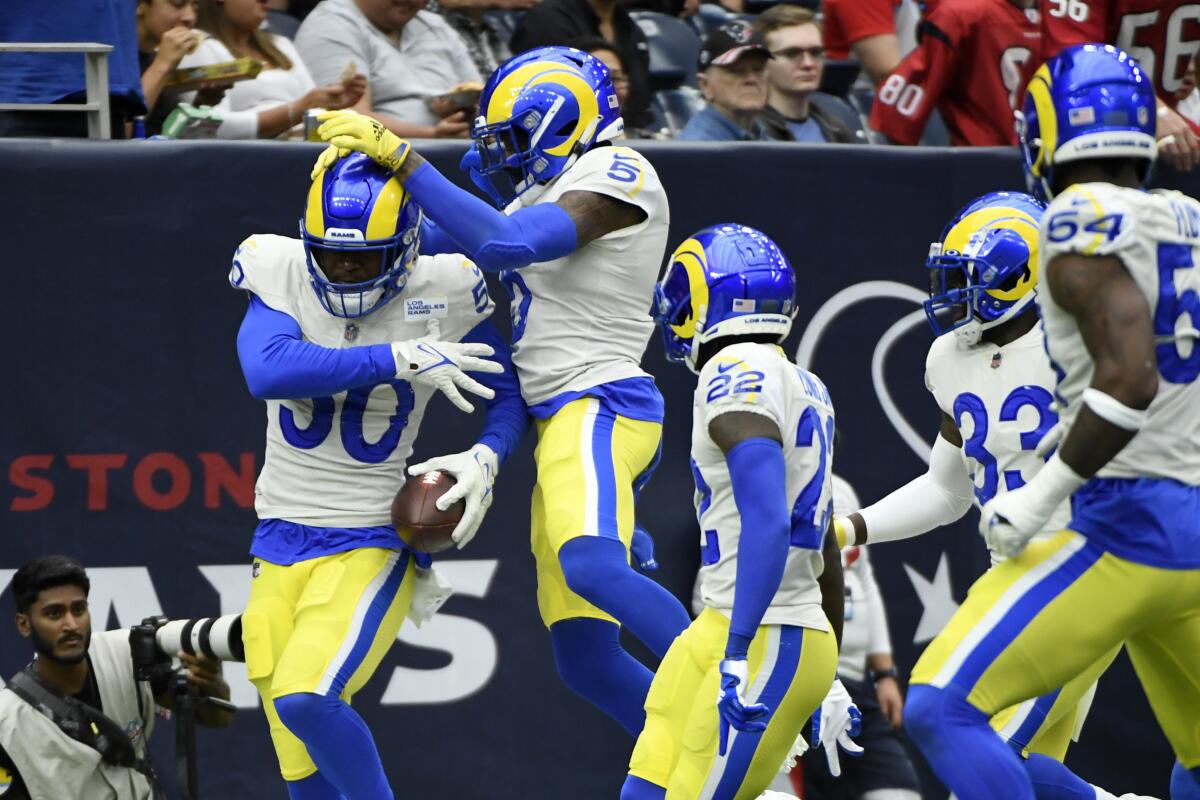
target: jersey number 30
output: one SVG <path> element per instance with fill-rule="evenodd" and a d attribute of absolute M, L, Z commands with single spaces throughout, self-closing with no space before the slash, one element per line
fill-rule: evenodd
<path fill-rule="evenodd" d="M 382 463 L 395 451 L 415 403 L 415 398 L 411 385 L 407 381 L 395 380 L 375 386 L 359 388 L 349 391 L 342 404 L 340 419 L 340 437 L 345 451 L 357 461 L 370 464 Z M 303 428 L 297 426 L 294 413 L 285 406 L 280 406 L 279 421 L 282 435 L 289 444 L 301 449 L 313 449 L 322 444 L 332 431 L 337 402 L 331 397 L 312 398 L 313 407 L 312 418 L 308 426 Z M 368 441 L 365 435 L 363 419 L 368 400 L 373 390 L 384 385 L 392 387 L 396 395 L 396 407 L 382 436 L 376 441 Z"/>

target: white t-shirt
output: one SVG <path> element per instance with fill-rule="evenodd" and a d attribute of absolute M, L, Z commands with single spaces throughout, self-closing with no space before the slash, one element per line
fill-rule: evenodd
<path fill-rule="evenodd" d="M 635 225 L 608 233 L 562 258 L 504 272 L 501 278 L 510 292 L 513 327 L 513 358 L 527 405 L 538 405 L 566 392 L 580 391 L 610 382 L 647 375 L 639 365 L 654 325 L 649 313 L 653 300 L 654 288 L 666 249 L 669 220 L 667 197 L 652 164 L 634 149 L 623 147 L 595 147 L 541 191 L 532 189 L 505 209 L 510 214 L 527 205 L 556 202 L 566 192 L 583 191 L 609 196 L 643 209 L 647 218 Z"/>
<path fill-rule="evenodd" d="M 1075 184 L 1055 199 L 1043 218 L 1040 237 L 1041 275 L 1054 257 L 1064 253 L 1119 257 L 1145 298 L 1154 326 L 1159 376 L 1158 393 L 1148 409 L 1147 421 L 1135 437 L 1096 474 L 1100 477 L 1127 478 L 1147 477 L 1173 479 L 1192 486 L 1200 485 L 1200 345 L 1200 339 L 1182 335 L 1200 328 L 1200 300 L 1200 203 L 1182 193 L 1120 188 L 1106 183 Z M 1037 293 L 1050 359 L 1061 371 L 1057 390 L 1063 404 L 1062 417 L 1069 426 L 1079 412 L 1082 392 L 1091 384 L 1094 366 L 1073 316 L 1060 307 L 1047 290 Z"/>
<path fill-rule="evenodd" d="M 404 471 L 433 388 L 397 380 L 320 399 L 319 421 L 314 421 L 314 399 L 268 400 L 265 462 L 255 487 L 255 508 L 260 519 L 280 519 L 311 526 L 356 528 L 390 524 L 390 502 L 405 480 Z M 295 318 L 307 342 L 331 349 L 415 339 L 425 335 L 428 318 L 438 318 L 442 340 L 458 341 L 493 312 L 479 268 L 461 255 L 420 256 L 414 261 L 403 294 L 367 316 L 351 320 L 335 317 L 323 309 L 311 285 L 303 245 L 299 240 L 271 235 L 254 235 L 241 244 L 229 278 L 234 287 L 250 291 L 271 308 Z"/>
<path fill-rule="evenodd" d="M 461 36 L 436 13 L 421 10 L 403 27 L 398 43 L 374 26 L 352 0 L 324 0 L 307 16 L 296 34 L 295 43 L 317 83 L 323 85 L 336 82 L 350 61 L 355 62 L 359 72 L 367 76 L 373 109 L 414 124 L 433 125 L 440 119 L 427 107 L 426 98 L 443 94 L 459 83 L 483 80 Z"/>
<path fill-rule="evenodd" d="M 258 112 L 279 106 L 299 99 L 316 86 L 293 43 L 284 37 L 268 33 L 277 48 L 293 63 L 290 69 L 264 68 L 256 78 L 235 82 L 215 108 L 221 112 L 224 121 L 218 132 L 219 138 L 228 139 L 256 138 L 258 131 Z M 180 62 L 180 68 L 189 68 L 231 61 L 236 58 L 224 44 L 214 37 L 208 35 L 196 49 Z M 190 92 L 180 98 L 185 102 L 194 102 L 195 92 Z"/>
<path fill-rule="evenodd" d="M 1051 410 L 1056 379 L 1045 352 L 1041 323 L 1021 337 L 1001 347 L 983 340 L 969 350 L 958 347 L 954 333 L 939 336 L 930 347 L 926 363 L 926 384 L 942 411 L 954 420 L 962 435 L 964 467 L 973 478 L 977 503 L 981 506 L 997 495 L 1024 485 L 1045 463 L 1033 450 L 1057 421 L 1057 414 Z M 1052 535 L 1065 528 L 1070 516 L 1069 502 L 1064 502 L 1042 529 L 1040 536 Z"/>
<path fill-rule="evenodd" d="M 730 616 L 734 602 L 739 540 L 742 524 L 724 454 L 707 432 L 712 420 L 724 413 L 747 412 L 765 415 L 778 425 L 783 441 L 787 493 L 793 525 L 793 538 L 780 584 L 762 620 L 762 624 L 788 624 L 828 631 L 817 578 L 823 570 L 822 539 L 832 514 L 832 472 L 834 413 L 827 390 L 817 377 L 790 362 L 776 346 L 740 342 L 723 348 L 707 362 L 701 372 L 694 397 L 691 457 L 696 488 L 695 503 L 701 534 L 702 560 L 700 575 L 703 604 Z"/>

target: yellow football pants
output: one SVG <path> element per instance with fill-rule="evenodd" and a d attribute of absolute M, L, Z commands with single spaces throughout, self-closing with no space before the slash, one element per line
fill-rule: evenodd
<path fill-rule="evenodd" d="M 645 705 L 648 718 L 631 757 L 629 774 L 667 788 L 666 800 L 754 800 L 769 786 L 808 719 L 826 696 L 836 673 L 837 647 L 833 633 L 793 626 L 760 625 L 748 653 L 749 687 L 744 696 L 748 702 L 763 702 L 772 710 L 767 729 L 761 733 L 741 733 L 731 728 L 726 755 L 719 756 L 719 715 L 716 704 L 720 685 L 719 665 L 728 639 L 729 620 L 719 612 L 708 608 L 674 641 L 655 675 Z"/>
<path fill-rule="evenodd" d="M 379 548 L 362 548 L 284 566 L 256 559 L 250 599 L 242 620 L 248 677 L 260 692 L 284 780 L 298 781 L 317 771 L 303 743 L 282 724 L 273 705 L 275 699 L 294 693 L 336 694 L 349 704 L 353 694 L 367 682 L 395 640 L 412 600 L 414 562 L 408 551 Z"/>
<path fill-rule="evenodd" d="M 941 634 L 930 644 L 913 671 L 912 682 L 960 691 L 973 706 L 990 715 L 1026 699 L 1048 694 L 1062 687 L 1124 643 L 1156 716 L 1180 761 L 1189 769 L 1200 765 L 1200 636 L 1200 571 L 1162 569 L 1125 560 L 1089 543 L 1081 534 L 1066 530 L 1051 539 L 1032 543 L 1021 555 L 990 570 L 972 588 L 966 600 Z"/>
<path fill-rule="evenodd" d="M 628 418 L 614 413 L 598 398 L 586 397 L 566 404 L 550 418 L 537 421 L 538 443 L 535 453 L 538 479 L 533 492 L 531 515 L 531 548 L 536 561 L 538 606 L 546 627 L 569 618 L 594 618 L 616 622 L 612 617 L 568 589 L 558 557 L 559 549 L 568 541 L 581 536 L 601 536 L 620 540 L 629 549 L 634 523 L 634 483 L 656 460 L 662 424 Z"/>

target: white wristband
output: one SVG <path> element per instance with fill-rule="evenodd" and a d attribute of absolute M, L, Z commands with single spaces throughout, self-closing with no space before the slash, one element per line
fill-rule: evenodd
<path fill-rule="evenodd" d="M 1026 485 L 1023 501 L 1029 504 L 1031 511 L 1040 519 L 1049 519 L 1063 502 L 1077 489 L 1087 481 L 1062 460 L 1057 452 L 1051 458 Z"/>
<path fill-rule="evenodd" d="M 1141 410 L 1130 408 L 1106 393 L 1088 386 L 1082 393 L 1082 401 L 1098 416 L 1115 426 L 1130 431 L 1137 432 L 1146 422 L 1148 415 L 1148 410 Z"/>

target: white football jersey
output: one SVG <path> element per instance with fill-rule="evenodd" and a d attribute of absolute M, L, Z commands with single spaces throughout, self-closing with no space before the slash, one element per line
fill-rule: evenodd
<path fill-rule="evenodd" d="M 1040 230 L 1042 276 L 1053 257 L 1070 252 L 1093 256 L 1119 257 L 1146 299 L 1154 327 L 1159 377 L 1158 393 L 1150 406 L 1147 421 L 1131 442 L 1097 473 L 1099 477 L 1126 478 L 1148 477 L 1174 479 L 1191 486 L 1200 485 L 1200 342 L 1194 331 L 1200 327 L 1200 252 L 1200 203 L 1178 192 L 1148 192 L 1101 183 L 1075 185 L 1056 198 L 1047 211 Z M 1051 361 L 1059 373 L 1058 392 L 1068 426 L 1080 409 L 1083 390 L 1091 384 L 1094 366 L 1073 316 L 1063 310 L 1045 290 L 1038 297 Z"/>
<path fill-rule="evenodd" d="M 980 507 L 997 495 L 1024 485 L 1045 463 L 1034 451 L 1042 439 L 1059 419 L 1050 407 L 1054 399 L 1055 376 L 1045 352 L 1043 332 L 1040 323 L 1023 336 L 1001 347 L 983 340 L 970 349 L 959 348 L 952 332 L 936 338 L 929 351 L 926 364 L 926 384 L 942 411 L 953 419 L 963 438 L 964 467 L 973 477 L 976 499 Z M 1069 502 L 1064 502 L 1038 534 L 1042 536 L 1052 535 L 1065 528 L 1070 517 Z"/>
<path fill-rule="evenodd" d="M 531 190 L 505 209 L 510 214 L 526 205 L 555 202 L 566 192 L 583 191 L 609 196 L 643 209 L 647 218 L 636 225 L 607 234 L 564 257 L 501 273 L 501 279 L 510 292 L 513 329 L 513 359 L 526 403 L 534 406 L 569 391 L 579 391 L 614 381 L 646 375 L 639 364 L 654 326 L 649 312 L 653 302 L 654 288 L 666 249 L 669 221 L 667 198 L 653 166 L 632 148 L 611 146 L 592 149 L 542 191 Z"/>
<path fill-rule="evenodd" d="M 337 393 L 333 397 L 267 401 L 267 434 L 265 460 L 255 487 L 255 509 L 260 520 L 274 518 L 320 527 L 365 527 L 390 524 L 390 502 L 405 480 L 405 468 L 433 388 L 399 380 Z M 337 349 L 415 339 L 424 336 L 429 318 L 439 320 L 441 340 L 457 341 L 490 315 L 493 308 L 481 272 L 462 255 L 419 256 L 413 263 L 404 292 L 381 308 L 359 319 L 341 319 L 326 312 L 312 288 L 302 241 L 268 234 L 248 237 L 236 253 L 230 283 L 255 294 L 268 306 L 297 320 L 306 342 Z"/>
<path fill-rule="evenodd" d="M 695 503 L 701 535 L 701 594 L 705 605 L 730 616 L 734 603 L 741 516 L 736 505 L 724 453 L 708 434 L 709 422 L 725 412 L 749 412 L 764 415 L 777 423 L 782 437 L 793 533 L 783 578 L 761 623 L 782 624 L 829 630 L 816 577 L 823 571 L 822 539 L 832 515 L 832 471 L 834 412 L 827 390 L 817 377 L 789 361 L 777 346 L 748 343 L 727 346 L 709 360 L 700 373 L 693 406 L 692 465 L 696 488 Z"/>

